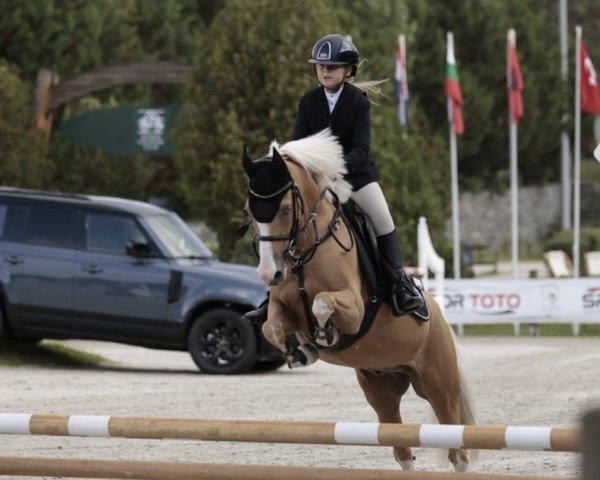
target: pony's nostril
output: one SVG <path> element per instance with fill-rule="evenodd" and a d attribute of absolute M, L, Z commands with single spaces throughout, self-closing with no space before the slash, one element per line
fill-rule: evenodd
<path fill-rule="evenodd" d="M 278 270 L 273 277 L 270 283 L 272 284 L 270 285 L 276 285 L 280 283 L 283 279 L 283 272 L 280 270 Z"/>

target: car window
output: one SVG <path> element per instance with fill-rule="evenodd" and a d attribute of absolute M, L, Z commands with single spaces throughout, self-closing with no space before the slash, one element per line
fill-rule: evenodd
<path fill-rule="evenodd" d="M 30 206 L 27 218 L 27 225 L 25 238 L 25 242 L 29 244 L 67 248 L 71 246 L 71 234 L 74 228 L 76 216 L 74 211 L 67 208 L 60 207 L 40 206 Z"/>
<path fill-rule="evenodd" d="M 173 213 L 149 216 L 145 218 L 150 227 L 163 243 L 170 255 L 174 257 L 203 258 L 213 258 L 212 253 L 183 221 L 180 217 Z"/>
<path fill-rule="evenodd" d="M 100 213 L 87 213 L 85 219 L 85 227 L 86 249 L 90 251 L 115 254 L 126 254 L 126 248 L 128 243 L 148 243 L 144 234 L 132 217 L 121 215 L 115 215 Z"/>
<path fill-rule="evenodd" d="M 27 207 L 8 204 L 0 204 L 0 239 L 4 241 L 17 242 L 22 242 L 24 237 L 25 228 L 27 217 Z"/>

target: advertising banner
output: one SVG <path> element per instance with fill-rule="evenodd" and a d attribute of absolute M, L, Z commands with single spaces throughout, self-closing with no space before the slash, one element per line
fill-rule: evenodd
<path fill-rule="evenodd" d="M 563 279 L 489 280 L 456 280 L 446 279 L 444 291 L 445 314 L 450 324 L 549 323 L 600 323 L 600 278 Z"/>

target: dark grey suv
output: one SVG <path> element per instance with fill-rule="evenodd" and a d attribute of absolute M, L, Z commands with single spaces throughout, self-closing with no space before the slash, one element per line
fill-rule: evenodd
<path fill-rule="evenodd" d="M 281 366 L 284 362 L 268 345 L 257 328 L 242 319 L 241 314 L 257 306 L 264 297 L 266 290 L 251 267 L 220 262 L 179 217 L 174 213 L 150 204 L 117 198 L 0 188 L 0 334 L 9 337 L 107 340 L 155 348 L 188 350 L 201 371 L 213 373 L 238 373 L 255 369 L 268 370 Z"/>

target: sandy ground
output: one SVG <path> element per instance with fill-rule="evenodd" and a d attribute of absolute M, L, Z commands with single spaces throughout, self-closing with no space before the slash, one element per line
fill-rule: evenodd
<path fill-rule="evenodd" d="M 187 353 L 159 351 L 101 342 L 68 341 L 67 345 L 103 355 L 116 362 L 115 368 L 49 369 L 41 367 L 0 367 L 0 412 L 218 418 L 342 421 L 376 421 L 376 417 L 364 399 L 352 370 L 320 362 L 306 369 L 293 371 L 283 368 L 275 372 L 237 376 L 212 376 L 198 373 Z M 585 338 L 467 338 L 460 341 L 463 370 L 467 374 L 481 424 L 548 426 L 577 426 L 582 412 L 587 408 L 600 405 L 600 340 Z M 397 469 L 390 447 L 373 447 L 214 443 L 170 440 L 109 439 L 30 436 L 0 437 L 0 455 L 95 458 L 109 459 L 293 465 Z M 579 470 L 579 456 L 567 453 L 487 451 L 482 453 L 475 471 L 519 474 L 575 475 Z M 405 423 L 421 423 L 430 421 L 429 409 L 411 390 L 403 399 L 402 410 Z M 417 470 L 449 471 L 449 464 L 433 449 L 414 449 Z"/>

